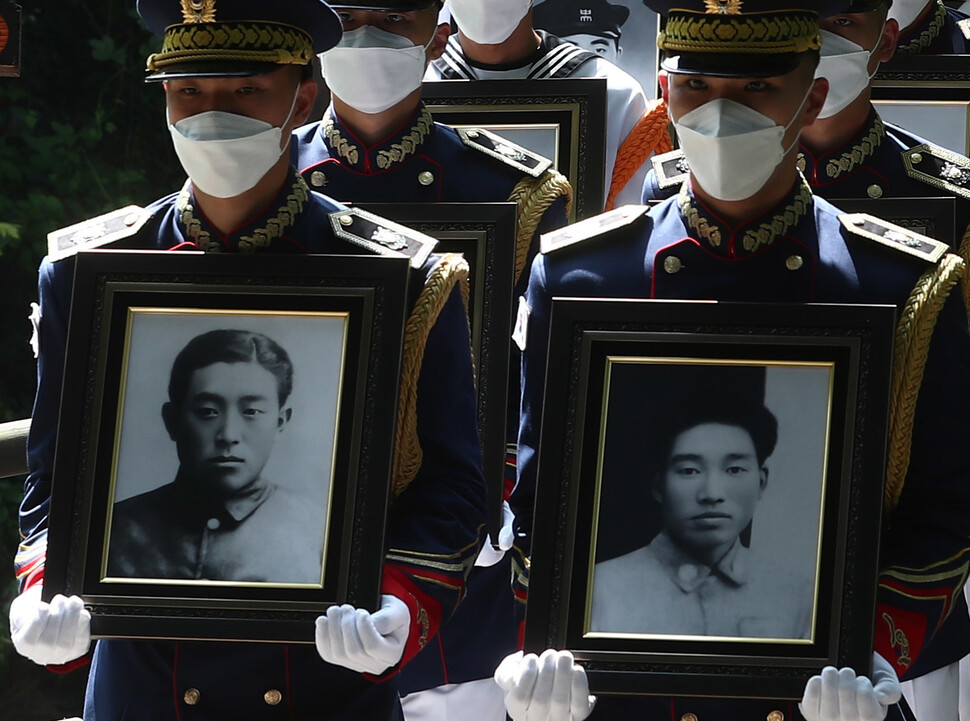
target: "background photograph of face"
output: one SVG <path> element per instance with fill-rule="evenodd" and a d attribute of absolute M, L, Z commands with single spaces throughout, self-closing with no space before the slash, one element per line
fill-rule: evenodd
<path fill-rule="evenodd" d="M 283 432 L 277 434 L 262 475 L 276 484 L 300 494 L 315 506 L 325 509 L 330 490 L 330 479 L 343 343 L 344 319 L 334 317 L 276 317 L 242 314 L 179 313 L 140 313 L 133 321 L 116 473 L 115 503 L 172 482 L 179 466 L 175 443 L 170 439 L 163 422 L 161 408 L 168 399 L 167 390 L 171 368 L 175 357 L 191 338 L 211 330 L 232 328 L 262 333 L 273 339 L 288 353 L 293 364 L 293 390 L 287 402 L 293 413 Z"/>
<path fill-rule="evenodd" d="M 636 79 L 640 84 L 648 99 L 658 97 L 657 80 L 657 57 L 656 38 L 659 31 L 659 15 L 642 4 L 642 0 L 609 0 L 610 4 L 626 6 L 630 11 L 629 17 L 620 28 L 619 46 L 622 50 L 615 60 L 610 56 L 605 56 Z M 547 3 L 562 7 L 557 13 L 576 13 L 588 3 L 581 2 L 577 4 L 576 0 L 538 0 L 534 6 Z M 596 47 L 588 41 L 596 38 L 590 36 L 580 37 L 570 37 L 565 38 L 596 53 Z M 552 31 L 538 23 L 535 23 L 537 28 Z M 600 5 L 598 0 L 591 4 Z"/>
<path fill-rule="evenodd" d="M 767 485 L 754 506 L 750 537 L 751 559 L 766 569 L 787 567 L 814 570 L 817 559 L 828 404 L 829 369 L 820 367 L 767 365 L 765 404 L 778 420 L 778 440 L 775 450 L 765 462 L 768 473 Z M 662 420 L 665 404 L 676 401 L 677 391 L 670 389 L 671 365 L 651 363 L 617 363 L 612 366 L 604 446 L 599 516 L 597 523 L 595 562 L 620 556 L 648 543 L 663 527 L 661 507 L 654 495 L 651 480 L 644 477 L 646 463 L 641 456 L 648 444 L 637 438 L 655 422 L 649 415 L 651 406 Z"/>

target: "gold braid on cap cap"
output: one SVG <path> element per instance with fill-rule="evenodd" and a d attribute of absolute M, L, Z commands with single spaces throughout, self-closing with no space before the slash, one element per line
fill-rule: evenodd
<path fill-rule="evenodd" d="M 817 14 L 802 10 L 785 10 L 745 14 L 702 13 L 684 10 L 672 10 L 664 30 L 658 35 L 657 48 L 670 52 L 752 54 L 800 53 L 810 50 L 817 50 L 821 47 Z"/>
<path fill-rule="evenodd" d="M 286 24 L 262 21 L 233 21 L 229 22 L 197 23 L 173 25 L 166 28 L 161 52 L 149 56 L 147 62 L 148 71 L 160 71 L 173 66 L 187 63 L 219 61 L 232 62 L 261 62 L 285 65 L 305 65 L 310 63 L 314 54 L 312 37 L 299 28 Z"/>

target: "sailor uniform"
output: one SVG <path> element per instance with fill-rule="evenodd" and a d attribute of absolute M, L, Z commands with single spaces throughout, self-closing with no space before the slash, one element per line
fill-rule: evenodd
<path fill-rule="evenodd" d="M 535 54 L 516 67 L 494 67 L 477 65 L 463 54 L 457 34 L 449 38 L 444 54 L 430 65 L 425 76 L 425 81 L 466 79 L 471 80 L 506 79 L 581 78 L 607 78 L 606 139 L 604 200 L 609 193 L 614 166 L 620 146 L 640 119 L 646 108 L 646 100 L 643 90 L 635 79 L 617 66 L 593 53 L 538 29 L 541 43 Z M 647 168 L 642 166 L 630 179 L 617 197 L 616 205 L 637 202 Z"/>
<path fill-rule="evenodd" d="M 400 719 L 395 667 L 377 681 L 322 661 L 313 645 L 135 641 L 105 638 L 95 645 L 84 712 L 86 721 L 193 719 Z M 424 455 L 416 476 L 392 505 L 386 530 L 391 554 L 385 564 L 381 592 L 396 595 L 409 606 L 411 627 L 401 664 L 416 656 L 463 595 L 464 577 L 474 561 L 485 510 L 466 313 L 458 289 L 453 289 L 430 331 L 417 385 L 417 433 Z M 368 254 L 367 242 L 348 243 L 333 232 L 330 215 L 343 210 L 340 204 L 310 191 L 295 170 L 279 196 L 260 216 L 227 234 L 219 233 L 198 209 L 189 183 L 181 192 L 163 198 L 140 213 L 124 212 L 121 222 L 132 218 L 127 236 L 117 231 L 112 247 L 159 250 L 200 249 L 216 252 L 326 253 Z M 51 480 L 73 270 L 72 248 L 94 244 L 115 225 L 97 220 L 88 226 L 50 235 L 53 254 L 41 264 L 39 286 L 41 315 L 37 394 L 28 444 L 29 473 L 19 519 L 24 540 L 15 562 L 21 590 L 43 580 Z M 410 292 L 411 305 L 439 259 L 425 252 Z M 411 240 L 419 245 L 428 239 L 416 233 Z M 285 549 L 280 549 L 278 563 L 287 564 Z"/>

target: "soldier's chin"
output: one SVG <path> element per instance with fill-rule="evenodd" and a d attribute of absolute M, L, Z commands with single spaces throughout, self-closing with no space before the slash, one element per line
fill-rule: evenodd
<path fill-rule="evenodd" d="M 224 494 L 231 495 L 245 490 L 255 482 L 256 478 L 251 474 L 242 468 L 223 468 L 212 474 L 213 485 L 215 489 Z"/>

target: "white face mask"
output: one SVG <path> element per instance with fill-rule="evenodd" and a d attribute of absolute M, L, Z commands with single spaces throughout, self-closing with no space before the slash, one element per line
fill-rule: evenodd
<path fill-rule="evenodd" d="M 292 116 L 299 90 L 298 88 L 287 117 L 279 128 L 266 122 L 245 116 L 221 111 L 209 111 L 188 117 L 168 126 L 176 153 L 185 171 L 195 187 L 208 195 L 220 198 L 235 197 L 254 187 L 275 164 L 282 154 L 285 146 L 281 147 L 282 131 Z"/>
<path fill-rule="evenodd" d="M 725 201 L 738 201 L 752 197 L 764 186 L 784 157 L 798 141 L 797 137 L 787 149 L 782 146 L 784 135 L 800 113 L 808 97 L 808 92 L 787 126 L 777 125 L 772 119 L 749 107 L 733 100 L 722 98 L 715 99 L 687 113 L 677 121 L 672 120 L 692 174 L 701 188 L 713 197 Z"/>
<path fill-rule="evenodd" d="M 894 19 L 898 22 L 900 30 L 904 30 L 912 24 L 927 6 L 927 0 L 894 0 L 889 12 L 888 17 Z"/>
<path fill-rule="evenodd" d="M 868 51 L 852 41 L 822 29 L 820 33 L 822 38 L 821 59 L 815 73 L 816 78 L 827 78 L 829 85 L 829 91 L 819 118 L 828 118 L 842 111 L 866 89 L 875 72 L 869 73 L 868 66 L 875 49 Z M 881 41 L 882 30 L 879 36 L 878 48 Z"/>
<path fill-rule="evenodd" d="M 532 0 L 448 0 L 447 5 L 454 20 L 463 34 L 475 43 L 489 45 L 502 43 L 513 33 L 532 6 Z"/>
<path fill-rule="evenodd" d="M 343 102 L 361 112 L 369 114 L 377 114 L 394 106 L 420 87 L 427 63 L 426 50 L 434 41 L 435 33 L 424 47 L 414 45 L 408 38 L 367 25 L 344 33 L 338 45 L 321 55 L 322 73 L 330 90 Z"/>

